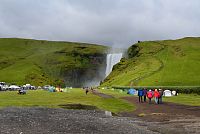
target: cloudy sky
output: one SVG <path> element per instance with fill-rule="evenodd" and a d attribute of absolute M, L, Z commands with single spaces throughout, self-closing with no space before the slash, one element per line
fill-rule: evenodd
<path fill-rule="evenodd" d="M 127 47 L 139 40 L 151 40 L 172 39 L 181 38 L 187 36 L 200 36 L 200 0 L 0 0 L 0 37 L 9 37 L 32 38 L 37 39 L 71 41 L 94 43 L 115 46 L 125 46 Z"/>

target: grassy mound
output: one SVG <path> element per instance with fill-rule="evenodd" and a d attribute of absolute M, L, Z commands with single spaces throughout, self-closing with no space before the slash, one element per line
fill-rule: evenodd
<path fill-rule="evenodd" d="M 195 38 L 189 37 L 185 38 L 176 40 L 152 41 L 147 41 L 138 43 L 130 47 L 128 51 L 129 57 L 128 59 L 122 59 L 120 63 L 115 66 L 113 72 L 107 77 L 102 86 L 112 86 L 116 85 L 121 86 L 127 86 L 131 85 L 140 86 L 200 86 L 200 70 L 199 72 L 200 65 L 200 38 Z"/>
<path fill-rule="evenodd" d="M 63 42 L 49 41 L 39 40 L 21 39 L 11 38 L 5 39 L 1 38 L 0 41 L 0 81 L 3 81 L 11 83 L 22 84 L 28 83 L 36 85 L 41 85 L 57 83 L 63 83 L 63 81 L 68 85 L 72 84 L 72 76 L 76 76 L 77 72 L 81 73 L 87 77 L 87 70 L 89 69 L 91 73 L 90 75 L 96 74 L 96 69 L 104 64 L 104 54 L 108 47 L 98 45 L 81 43 Z M 95 62 L 96 56 L 97 57 L 103 58 Z M 78 75 L 75 77 L 82 77 L 82 75 Z M 81 83 L 76 81 L 73 83 Z"/>

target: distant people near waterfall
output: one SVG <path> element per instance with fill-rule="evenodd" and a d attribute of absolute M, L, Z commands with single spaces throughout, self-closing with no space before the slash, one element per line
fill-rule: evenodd
<path fill-rule="evenodd" d="M 84 91 L 85 89 L 85 94 L 87 95 L 89 91 L 89 87 L 83 87 Z"/>
<path fill-rule="evenodd" d="M 87 87 L 86 92 L 86 96 L 88 94 L 89 90 Z"/>
<path fill-rule="evenodd" d="M 138 92 L 139 102 L 143 103 L 141 102 L 143 102 L 142 97 L 144 94 L 144 93 L 142 89 L 139 89 Z"/>
<path fill-rule="evenodd" d="M 151 89 L 147 92 L 147 96 L 149 100 L 149 104 L 151 104 L 151 100 L 153 97 L 153 93 Z"/>
<path fill-rule="evenodd" d="M 143 94 L 144 98 L 144 102 L 146 102 L 147 90 L 148 89 L 144 88 L 143 92 L 144 96 Z"/>
<path fill-rule="evenodd" d="M 91 89 L 92 93 L 94 90 L 94 88 L 92 86 Z"/>

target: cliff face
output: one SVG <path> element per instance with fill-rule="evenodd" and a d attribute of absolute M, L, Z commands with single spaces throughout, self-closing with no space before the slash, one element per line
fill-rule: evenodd
<path fill-rule="evenodd" d="M 76 59 L 76 56 L 74 64 L 68 65 L 67 65 L 61 69 L 60 75 L 64 80 L 66 84 L 67 85 L 75 87 L 90 86 L 94 86 L 96 85 L 105 78 L 106 60 L 106 54 L 92 54 L 88 55 L 83 55 Z M 76 66 L 79 65 L 81 66 Z"/>
<path fill-rule="evenodd" d="M 49 57 L 46 59 L 46 63 L 50 66 L 46 66 L 46 70 L 51 70 L 53 71 L 45 72 L 51 77 L 53 77 L 57 79 L 61 79 L 64 83 L 65 85 L 75 87 L 89 86 L 93 86 L 95 85 L 104 79 L 105 75 L 106 63 L 106 56 L 107 55 L 102 52 L 92 52 L 94 51 L 89 52 L 87 51 L 91 48 L 77 46 L 71 51 L 63 50 L 54 52 L 54 56 L 53 57 Z M 55 59 L 62 59 L 62 62 L 60 62 Z"/>
<path fill-rule="evenodd" d="M 22 39 L 18 39 L 12 38 L 10 39 L 0 39 L 0 81 L 4 81 L 9 83 L 13 83 L 21 85 L 27 83 L 40 86 L 47 84 L 56 85 L 63 85 L 77 87 L 84 86 L 91 82 L 95 82 L 103 79 L 106 65 L 106 52 L 108 47 L 92 44 L 81 43 L 67 42 L 43 41 L 38 40 Z"/>

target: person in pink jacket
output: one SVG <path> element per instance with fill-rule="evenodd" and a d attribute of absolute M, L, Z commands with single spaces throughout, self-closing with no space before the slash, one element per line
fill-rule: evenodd
<path fill-rule="evenodd" d="M 151 100 L 153 97 L 153 93 L 150 89 L 147 93 L 147 96 L 149 100 L 149 104 L 151 104 Z"/>

